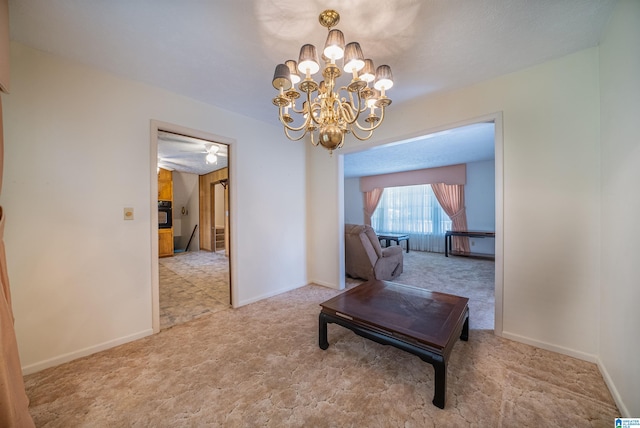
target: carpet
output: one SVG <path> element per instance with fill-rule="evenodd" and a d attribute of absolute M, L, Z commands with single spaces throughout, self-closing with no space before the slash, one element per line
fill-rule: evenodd
<path fill-rule="evenodd" d="M 393 282 L 414 286 L 440 292 L 462 296 L 469 298 L 470 318 L 470 329 L 494 329 L 495 307 L 494 291 L 495 287 L 495 264 L 493 260 L 487 259 L 457 256 L 446 257 L 441 253 L 411 251 L 403 254 L 403 273 L 396 278 Z M 346 284 L 351 286 L 365 281 L 347 277 Z"/>
<path fill-rule="evenodd" d="M 522 427 L 569 426 L 609 427 L 619 414 L 596 365 L 498 337 L 488 330 L 471 330 L 469 341 L 456 343 L 449 363 L 447 401 L 444 411 L 433 406 L 433 368 L 411 354 L 364 339 L 335 324 L 328 325 L 329 348 L 324 352 L 317 345 L 319 304 L 339 292 L 321 286 L 309 285 L 241 308 L 216 312 L 162 331 L 158 334 L 27 376 L 25 382 L 32 415 L 38 427 L 177 427 L 212 426 L 235 427 L 430 427 L 435 426 Z"/>

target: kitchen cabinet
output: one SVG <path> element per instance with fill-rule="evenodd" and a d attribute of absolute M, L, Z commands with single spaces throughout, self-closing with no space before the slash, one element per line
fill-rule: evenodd
<path fill-rule="evenodd" d="M 174 249 L 173 244 L 173 231 L 171 227 L 166 229 L 159 229 L 159 238 L 158 242 L 159 252 L 159 257 L 166 257 L 173 256 Z"/>
<path fill-rule="evenodd" d="M 173 201 L 173 188 L 172 171 L 166 170 L 160 167 L 158 174 L 158 200 Z"/>

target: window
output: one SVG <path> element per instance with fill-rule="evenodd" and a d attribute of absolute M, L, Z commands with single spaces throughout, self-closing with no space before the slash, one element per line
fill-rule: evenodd
<path fill-rule="evenodd" d="M 444 252 L 444 235 L 447 230 L 451 230 L 452 222 L 439 204 L 430 185 L 414 185 L 398 187 L 385 188 L 377 208 L 372 216 L 372 226 L 376 232 L 402 233 L 410 235 L 411 249 L 425 251 Z"/>

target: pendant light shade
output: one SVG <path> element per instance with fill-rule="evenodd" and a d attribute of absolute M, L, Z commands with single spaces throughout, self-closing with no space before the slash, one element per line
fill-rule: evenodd
<path fill-rule="evenodd" d="M 344 49 L 345 45 L 343 33 L 337 29 L 330 30 L 324 47 L 323 54 L 329 59 L 334 61 L 343 58 L 344 54 Z"/>
<path fill-rule="evenodd" d="M 368 83 L 374 81 L 375 77 L 375 70 L 373 62 L 371 59 L 365 59 L 364 64 L 364 66 L 360 73 L 360 79 L 361 79 Z"/>
<path fill-rule="evenodd" d="M 375 78 L 374 88 L 381 91 L 384 89 L 385 91 L 389 89 L 393 86 L 393 78 L 392 74 L 391 69 L 388 65 L 382 65 L 377 68 Z"/>
<path fill-rule="evenodd" d="M 288 66 L 284 64 L 278 64 L 275 70 L 272 85 L 278 90 L 282 89 L 286 90 L 292 87 L 290 76 L 290 72 Z"/>
<path fill-rule="evenodd" d="M 308 73 L 312 75 L 318 72 L 320 68 L 318 62 L 318 58 L 315 46 L 310 44 L 306 44 L 301 47 L 299 56 L 298 65 L 298 69 L 301 73 L 305 75 Z"/>
<path fill-rule="evenodd" d="M 296 61 L 292 60 L 288 60 L 284 62 L 286 63 L 284 64 L 288 66 L 290 73 L 290 79 L 293 85 L 297 84 L 301 79 L 300 74 L 299 74 Z"/>
<path fill-rule="evenodd" d="M 364 60 L 364 56 L 362 52 L 361 48 L 358 42 L 351 42 L 346 45 L 345 49 L 344 60 L 344 72 L 350 73 L 361 70 L 365 66 Z"/>

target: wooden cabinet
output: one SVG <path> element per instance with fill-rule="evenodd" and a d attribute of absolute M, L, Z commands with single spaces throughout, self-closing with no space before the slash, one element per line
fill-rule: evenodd
<path fill-rule="evenodd" d="M 214 227 L 215 236 L 214 247 L 214 251 L 219 251 L 226 248 L 225 245 L 225 228 L 223 227 Z"/>
<path fill-rule="evenodd" d="M 158 175 L 158 200 L 173 201 L 173 189 L 172 172 L 164 169 L 160 168 Z"/>
<path fill-rule="evenodd" d="M 173 256 L 173 250 L 174 252 L 173 243 L 173 232 L 172 227 L 168 229 L 159 229 L 159 238 L 158 242 L 159 252 L 159 257 L 164 257 Z"/>
<path fill-rule="evenodd" d="M 172 172 L 168 170 L 160 168 L 158 174 L 158 200 L 173 202 L 173 187 Z M 158 241 L 159 253 L 159 257 L 166 257 L 173 256 L 174 251 L 173 236 L 173 228 L 167 228 L 165 229 L 159 229 L 159 237 Z"/>

